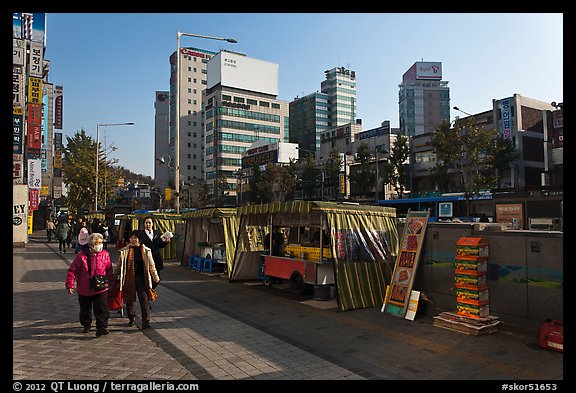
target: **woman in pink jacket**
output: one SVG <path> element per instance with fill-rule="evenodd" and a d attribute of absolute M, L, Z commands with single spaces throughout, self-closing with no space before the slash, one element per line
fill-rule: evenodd
<path fill-rule="evenodd" d="M 107 303 L 108 295 L 108 288 L 98 290 L 94 290 L 90 284 L 90 277 L 97 275 L 107 277 L 109 283 L 112 283 L 114 278 L 112 265 L 108 251 L 103 250 L 103 236 L 99 233 L 93 233 L 88 237 L 87 248 L 86 252 L 82 252 L 77 255 L 70 266 L 67 273 L 65 286 L 70 295 L 74 293 L 75 281 L 76 283 L 76 290 L 80 307 L 79 319 L 84 328 L 83 332 L 88 333 L 91 328 L 92 320 L 90 311 L 92 307 L 94 316 L 96 320 L 96 337 L 108 334 L 108 326 L 109 312 Z M 88 268 L 88 263 L 90 263 L 90 271 Z"/>

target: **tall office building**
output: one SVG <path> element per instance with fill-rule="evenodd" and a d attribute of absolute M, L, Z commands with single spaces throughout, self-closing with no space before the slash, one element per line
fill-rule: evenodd
<path fill-rule="evenodd" d="M 192 48 L 180 48 L 180 97 L 179 150 L 180 182 L 189 184 L 195 178 L 200 179 L 204 177 L 202 160 L 203 148 L 202 119 L 202 91 L 207 87 L 207 61 L 217 53 L 201 49 Z M 170 81 L 170 118 L 169 149 L 168 153 L 171 158 L 172 166 L 175 162 L 174 143 L 176 108 L 176 51 L 170 57 L 171 72 Z M 171 168 L 170 177 L 173 183 L 175 169 Z"/>
<path fill-rule="evenodd" d="M 290 130 L 290 142 L 297 143 L 302 150 L 299 155 L 301 159 L 312 151 L 318 152 L 320 150 L 321 134 L 329 128 L 328 109 L 329 96 L 325 93 L 315 92 L 304 97 L 298 98 L 289 103 L 289 110 L 290 118 L 289 122 Z"/>
<path fill-rule="evenodd" d="M 276 99 L 278 92 L 278 65 L 268 62 L 248 57 L 240 53 L 223 50 L 208 61 L 208 81 L 207 88 L 203 93 L 204 123 L 205 137 L 204 158 L 205 178 L 210 190 L 214 190 L 215 179 L 225 179 L 228 195 L 231 199 L 236 197 L 237 170 L 241 168 L 242 154 L 257 140 L 273 143 L 286 141 L 289 126 L 288 111 L 288 103 Z"/>
<path fill-rule="evenodd" d="M 356 118 L 356 81 L 355 72 L 342 67 L 336 67 L 325 71 L 326 80 L 321 83 L 321 92 L 328 95 L 329 103 L 328 127 L 334 127 L 355 122 Z"/>
<path fill-rule="evenodd" d="M 169 139 L 170 93 L 167 91 L 155 91 L 155 126 L 154 149 L 154 177 L 156 186 L 162 190 L 169 186 L 170 175 L 170 162 L 165 161 L 171 160 L 169 152 Z M 163 158 L 164 162 L 159 161 Z"/>
<path fill-rule="evenodd" d="M 409 136 L 416 136 L 433 132 L 444 121 L 450 122 L 450 99 L 448 81 L 442 81 L 442 62 L 417 62 L 402 76 L 402 82 L 399 86 L 399 107 L 400 133 Z"/>

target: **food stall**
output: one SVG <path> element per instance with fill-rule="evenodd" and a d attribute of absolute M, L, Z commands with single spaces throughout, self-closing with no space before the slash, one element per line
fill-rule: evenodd
<path fill-rule="evenodd" d="M 239 207 L 238 212 L 240 219 L 235 251 L 230 277 L 230 281 L 262 279 L 269 284 L 277 280 L 288 280 L 293 290 L 301 293 L 312 286 L 325 285 L 335 285 L 339 311 L 378 306 L 383 302 L 386 286 L 389 282 L 398 247 L 398 236 L 396 224 L 396 212 L 394 208 L 318 201 L 292 201 Z M 266 234 L 282 233 L 284 245 L 279 251 L 274 252 L 273 237 Z"/>
<path fill-rule="evenodd" d="M 184 227 L 185 223 L 182 217 L 182 214 L 158 212 L 149 212 L 138 213 L 134 215 L 138 225 L 132 228 L 144 231 L 144 220 L 149 217 L 153 220 L 153 228 L 162 234 L 168 231 L 172 232 L 174 236 L 168 245 L 158 250 L 164 260 L 171 259 L 178 259 L 178 257 L 182 255 L 181 251 L 184 245 Z"/>
<path fill-rule="evenodd" d="M 213 258 L 216 264 L 215 271 L 226 273 L 230 272 L 234 254 L 238 225 L 237 208 L 208 208 L 193 211 L 181 214 L 185 222 L 185 233 L 183 257 L 181 261 L 181 266 L 187 266 L 190 257 L 198 256 L 202 258 Z"/>

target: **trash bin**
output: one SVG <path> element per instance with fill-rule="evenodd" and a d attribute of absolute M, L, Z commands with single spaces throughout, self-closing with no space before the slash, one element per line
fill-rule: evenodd
<path fill-rule="evenodd" d="M 314 287 L 313 294 L 313 298 L 316 300 L 325 301 L 330 300 L 331 285 L 315 285 Z"/>

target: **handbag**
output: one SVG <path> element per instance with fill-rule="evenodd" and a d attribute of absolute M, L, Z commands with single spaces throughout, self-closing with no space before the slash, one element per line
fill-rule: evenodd
<path fill-rule="evenodd" d="M 150 302 L 154 302 L 157 298 L 157 294 L 155 290 L 152 288 L 148 288 L 148 297 Z"/>
<path fill-rule="evenodd" d="M 119 288 L 119 284 L 118 284 L 111 286 L 111 287 L 108 292 L 108 301 L 107 299 L 108 309 L 111 311 L 118 310 L 123 308 L 123 304 L 122 291 L 117 288 Z"/>
<path fill-rule="evenodd" d="M 108 279 L 107 275 L 95 275 L 93 276 L 89 276 L 89 280 L 90 288 L 94 291 L 98 292 L 103 290 L 108 289 Z M 88 273 L 90 275 L 91 269 L 91 265 L 90 261 L 91 257 L 91 253 L 88 251 L 87 255 L 87 259 Z"/>

